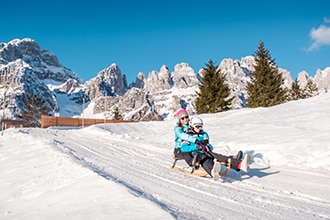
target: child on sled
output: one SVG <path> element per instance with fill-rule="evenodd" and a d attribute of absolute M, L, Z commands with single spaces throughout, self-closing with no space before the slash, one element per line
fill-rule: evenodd
<path fill-rule="evenodd" d="M 187 111 L 181 108 L 176 115 L 179 120 L 174 130 L 176 141 L 174 152 L 175 157 L 180 159 L 184 159 L 189 166 L 196 167 L 198 168 L 199 164 L 203 167 L 206 172 L 216 180 L 219 179 L 220 171 L 221 167 L 220 163 L 227 164 L 229 163 L 231 169 L 233 169 L 237 171 L 242 170 L 248 173 L 249 167 L 249 156 L 247 155 L 242 162 L 242 158 L 243 154 L 240 150 L 236 156 L 226 156 L 219 154 L 213 152 L 213 146 L 209 142 L 209 135 L 203 129 L 203 121 L 198 117 L 193 117 L 190 121 Z"/>

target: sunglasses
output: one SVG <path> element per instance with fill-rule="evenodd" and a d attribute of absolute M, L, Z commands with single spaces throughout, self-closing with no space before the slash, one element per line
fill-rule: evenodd
<path fill-rule="evenodd" d="M 187 116 L 184 117 L 182 117 L 181 120 L 188 119 L 190 118 Z"/>
<path fill-rule="evenodd" d="M 196 126 L 195 128 L 199 129 L 203 129 L 203 126 Z"/>

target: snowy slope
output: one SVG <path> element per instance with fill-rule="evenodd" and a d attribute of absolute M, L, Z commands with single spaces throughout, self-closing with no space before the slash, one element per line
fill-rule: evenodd
<path fill-rule="evenodd" d="M 270 108 L 244 109 L 215 114 L 201 115 L 205 123 L 204 128 L 209 132 L 215 151 L 225 154 L 235 154 L 239 149 L 252 156 L 251 169 L 249 173 L 231 171 L 219 181 L 215 182 L 210 178 L 201 178 L 189 176 L 170 170 L 174 139 L 173 130 L 175 120 L 156 122 L 140 122 L 136 123 L 99 125 L 82 128 L 56 127 L 45 129 L 32 128 L 8 129 L 0 139 L 0 189 L 2 193 L 0 204 L 0 219 L 57 219 L 61 218 L 78 219 L 247 219 L 330 219 L 330 162 L 328 158 L 330 154 L 330 94 L 323 94 L 312 98 L 288 103 Z"/>

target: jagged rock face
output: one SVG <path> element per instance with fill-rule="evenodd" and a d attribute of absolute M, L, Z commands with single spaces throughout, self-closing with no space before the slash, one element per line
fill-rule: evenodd
<path fill-rule="evenodd" d="M 142 116 L 142 112 L 146 116 L 141 118 L 141 120 L 160 120 L 174 114 L 178 109 L 183 107 L 192 113 L 196 113 L 195 111 L 194 102 L 198 88 L 199 81 L 198 76 L 188 64 L 182 63 L 175 66 L 173 73 L 170 73 L 168 67 L 164 65 L 160 69 L 159 73 L 155 71 L 150 72 L 147 79 L 143 73 L 139 73 L 135 83 L 131 84 L 130 87 L 141 88 L 144 94 L 143 102 L 147 103 L 143 107 L 139 106 L 139 111 L 137 112 L 133 110 L 133 113 L 127 118 L 133 120 Z M 171 100 L 172 105 L 168 105 L 168 100 Z M 128 102 L 126 105 L 131 106 Z M 126 92 L 131 92 L 131 89 Z M 134 102 L 134 99 L 130 100 Z"/>
<path fill-rule="evenodd" d="M 164 65 L 161 68 L 159 72 L 155 71 L 150 72 L 147 79 L 143 73 L 139 73 L 135 83 L 131 85 L 132 87 L 143 88 L 151 93 L 157 93 L 166 90 L 168 90 L 174 87 L 181 88 L 188 88 L 193 86 L 197 86 L 200 82 L 198 78 L 193 69 L 189 65 L 185 63 L 175 65 L 174 72 L 170 73 L 168 67 Z"/>
<path fill-rule="evenodd" d="M 148 91 L 152 93 L 161 91 L 166 90 L 171 88 L 171 80 L 169 71 L 167 67 L 166 66 L 162 66 L 162 67 L 159 73 L 158 73 L 155 71 L 150 72 L 146 81 L 145 86 L 144 88 Z"/>
<path fill-rule="evenodd" d="M 152 104 L 154 111 L 163 118 L 174 115 L 176 111 L 180 108 L 185 108 L 191 113 L 196 113 L 194 101 L 197 95 L 198 87 L 200 80 L 199 81 L 200 76 L 194 72 L 194 71 L 188 64 L 184 63 L 180 63 L 175 66 L 172 73 L 169 72 L 168 67 L 162 66 L 160 71 L 158 74 L 154 71 L 149 75 L 145 89 L 149 92 L 148 98 L 148 102 Z M 153 89 L 148 89 L 152 83 L 156 84 L 151 88 Z M 172 105 L 167 104 L 172 102 Z"/>
<path fill-rule="evenodd" d="M 138 88 L 144 88 L 146 83 L 146 79 L 147 80 L 145 76 L 142 72 L 139 72 L 136 78 L 136 81 L 129 86 L 129 88 L 135 87 Z"/>
<path fill-rule="evenodd" d="M 97 76 L 98 77 L 103 81 L 107 83 L 108 83 L 112 90 L 112 92 L 117 94 L 118 95 L 122 95 L 125 93 L 127 85 L 126 78 L 122 76 L 121 70 L 119 68 L 116 64 L 112 64 L 111 66 L 99 72 Z"/>
<path fill-rule="evenodd" d="M 154 104 L 149 98 L 149 94 L 143 89 L 136 88 L 132 88 L 126 92 L 124 96 L 110 97 L 111 96 L 105 97 L 100 97 L 96 99 L 93 111 L 94 114 L 98 114 L 106 112 L 108 118 L 112 118 L 115 108 L 117 108 L 125 120 L 149 121 L 152 120 L 162 120 L 162 118 L 155 110 Z"/>
<path fill-rule="evenodd" d="M 249 57 L 249 58 L 242 59 L 242 61 L 234 60 L 227 58 L 228 59 L 223 59 L 219 66 L 220 71 L 224 74 L 225 78 L 225 80 L 231 90 L 231 97 L 235 97 L 232 101 L 232 108 L 236 109 L 240 108 L 245 107 L 246 103 L 245 102 L 246 93 L 246 88 L 247 84 L 250 80 L 250 72 L 253 67 L 254 62 L 254 58 L 253 57 Z"/>
<path fill-rule="evenodd" d="M 21 100 L 19 96 L 15 96 L 18 102 L 22 101 L 22 106 L 27 100 L 27 96 L 30 95 L 36 95 L 36 96 L 41 98 L 45 101 L 46 105 L 47 108 L 49 112 L 53 110 L 55 106 L 55 104 L 53 100 L 53 94 L 44 83 L 38 83 L 39 81 L 35 74 L 32 70 L 28 69 L 26 69 L 25 73 L 22 77 L 23 87 L 24 94 Z"/>
<path fill-rule="evenodd" d="M 308 81 L 310 78 L 307 72 L 303 71 L 299 73 L 297 78 L 297 82 L 300 88 L 305 88 L 308 82 Z"/>
<path fill-rule="evenodd" d="M 284 83 L 283 87 L 286 88 L 291 89 L 292 83 L 293 85 L 293 80 L 291 76 L 290 72 L 289 72 L 286 70 L 281 68 L 277 68 L 279 69 L 279 74 L 281 74 L 283 79 L 284 79 Z"/>
<path fill-rule="evenodd" d="M 325 91 L 327 92 L 330 88 L 330 67 L 327 67 L 326 69 L 322 71 L 319 69 L 318 69 L 314 78 L 314 82 L 317 86 L 320 91 Z"/>
<path fill-rule="evenodd" d="M 3 43 L 0 46 L 0 64 L 5 65 L 11 62 L 14 62 L 20 60 L 24 61 L 33 71 L 37 75 L 38 79 L 43 80 L 47 79 L 50 80 L 55 80 L 59 82 L 64 82 L 70 78 L 75 79 L 81 83 L 81 79 L 77 75 L 77 74 L 66 68 L 61 65 L 58 60 L 56 56 L 47 50 L 43 49 L 40 49 L 39 45 L 33 40 L 28 38 L 21 40 L 15 39 L 7 44 Z"/>
<path fill-rule="evenodd" d="M 139 85 L 139 88 L 133 87 L 126 92 L 124 96 L 111 99 L 116 101 L 111 101 L 112 105 L 116 104 L 122 112 L 127 113 L 124 118 L 128 120 L 162 120 L 170 115 L 172 115 L 180 108 L 185 107 L 191 114 L 195 112 L 194 101 L 196 97 L 197 86 L 181 89 L 171 86 L 171 78 L 166 66 L 166 71 L 163 66 L 159 74 L 155 71 L 149 74 L 148 81 L 145 77 L 144 74 L 140 73 L 135 83 L 130 86 Z M 171 100 L 172 105 L 168 105 L 169 100 Z M 156 85 L 151 85 L 153 83 Z M 179 96 L 175 94 L 180 94 Z"/>
<path fill-rule="evenodd" d="M 67 81 L 58 88 L 58 90 L 64 93 L 68 93 L 69 94 L 74 93 L 76 89 L 77 89 L 82 86 L 81 85 L 77 80 L 73 79 L 68 79 Z"/>
<path fill-rule="evenodd" d="M 53 101 L 53 95 L 46 85 L 40 81 L 35 73 L 31 68 L 26 67 L 26 63 L 22 60 L 18 60 L 10 63 L 1 69 L 0 73 L 1 81 L 1 86 L 5 81 L 7 90 L 5 98 L 7 105 L 7 111 L 11 111 L 11 115 L 15 115 L 19 113 L 19 111 L 23 109 L 24 105 L 27 100 L 27 96 L 36 96 L 42 98 L 46 103 L 46 107 L 49 111 L 53 110 L 55 105 Z"/>
<path fill-rule="evenodd" d="M 130 112 L 134 111 L 140 108 L 144 105 L 146 104 L 146 97 L 147 93 L 145 90 L 136 88 L 133 88 L 131 89 L 125 93 L 125 95 L 121 97 L 119 97 L 119 102 L 122 103 L 121 108 L 122 109 L 127 109 L 129 113 Z"/>
<path fill-rule="evenodd" d="M 0 44 L 0 53 L 1 59 L 0 59 L 2 64 L 15 61 L 20 59 L 23 60 L 30 57 L 31 58 L 35 58 L 36 60 L 41 57 L 41 51 L 39 45 L 34 41 L 30 39 L 27 38 L 22 40 L 16 39 L 11 41 L 7 44 L 5 43 Z"/>
<path fill-rule="evenodd" d="M 124 94 L 127 88 L 127 85 L 126 78 L 122 76 L 121 70 L 118 68 L 116 64 L 112 64 L 112 65 L 105 69 L 99 72 L 96 77 L 90 80 L 85 83 L 85 90 L 87 95 L 90 99 L 94 99 L 99 97 L 102 96 L 114 96 L 118 95 L 120 96 Z"/>
<path fill-rule="evenodd" d="M 177 87 L 178 88 L 188 88 L 193 86 L 197 86 L 200 82 L 200 81 L 198 78 L 198 77 L 194 71 L 188 64 L 184 63 L 180 63 L 180 64 L 175 65 L 172 75 L 173 86 Z"/>
<path fill-rule="evenodd" d="M 71 79 L 79 83 L 81 80 L 76 74 L 61 65 L 58 61 L 57 57 L 48 51 L 40 48 L 36 42 L 28 38 L 21 40 L 16 39 L 7 43 L 0 43 L 0 82 L 2 86 L 5 81 L 7 85 L 6 98 L 6 102 L 8 103 L 7 110 L 12 115 L 16 115 L 19 111 L 23 109 L 24 104 L 27 100 L 27 96 L 34 96 L 41 97 L 46 102 L 46 106 L 50 113 L 56 105 L 54 98 L 54 92 L 49 89 L 45 83 L 45 80 L 59 83 L 63 83 Z M 8 117 L 12 117 L 9 114 Z"/>

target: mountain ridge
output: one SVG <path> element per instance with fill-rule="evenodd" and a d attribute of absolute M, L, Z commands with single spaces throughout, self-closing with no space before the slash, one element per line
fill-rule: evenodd
<path fill-rule="evenodd" d="M 16 116 L 23 107 L 29 95 L 41 96 L 45 101 L 50 114 L 58 113 L 62 116 L 71 117 L 78 117 L 83 115 L 87 117 L 113 117 L 113 112 L 117 107 L 124 119 L 131 120 L 161 120 L 172 118 L 176 110 L 182 107 L 187 109 L 192 114 L 196 113 L 194 102 L 202 76 L 202 71 L 195 72 L 187 63 L 177 63 L 171 73 L 166 65 L 161 66 L 159 72 L 152 70 L 147 76 L 141 72 L 137 74 L 135 82 L 127 83 L 126 76 L 115 63 L 100 71 L 92 78 L 84 82 L 78 74 L 63 66 L 55 55 L 46 49 L 41 49 L 37 42 L 29 38 L 15 39 L 7 43 L 0 43 L 0 94 L 2 98 L 1 104 L 6 100 L 6 112 L 2 109 L 0 113 L 5 117 L 12 118 Z M 231 91 L 233 98 L 232 109 L 245 108 L 246 86 L 250 79 L 250 74 L 253 70 L 254 60 L 252 56 L 243 57 L 240 61 L 227 58 L 221 61 L 219 67 L 224 74 Z M 305 71 L 299 73 L 297 80 L 303 86 L 308 79 L 313 79 L 320 90 L 326 91 L 330 86 L 330 66 L 323 71 L 318 70 L 314 78 L 309 76 Z M 289 72 L 282 68 L 278 68 L 285 81 L 285 87 L 290 87 L 293 81 Z M 8 89 L 5 93 L 4 86 L 5 81 Z"/>

